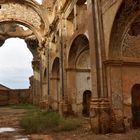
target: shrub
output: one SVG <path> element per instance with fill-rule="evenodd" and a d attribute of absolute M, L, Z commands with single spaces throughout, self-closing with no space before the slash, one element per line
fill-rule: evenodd
<path fill-rule="evenodd" d="M 52 129 L 53 129 L 53 128 L 58 126 L 60 121 L 60 117 L 58 113 L 52 112 L 37 111 L 37 110 L 35 111 L 31 110 L 33 111 L 26 113 L 28 114 L 24 116 L 20 122 L 21 125 L 28 133 L 39 132 L 47 128 Z"/>
<path fill-rule="evenodd" d="M 22 119 L 20 123 L 23 128 L 29 133 L 35 132 L 39 132 L 43 130 L 44 128 L 44 126 L 42 124 L 42 119 L 39 117 L 35 115 L 34 116 L 30 117 L 32 116 L 28 117 L 30 116 L 27 117 L 27 116 Z"/>
<path fill-rule="evenodd" d="M 79 121 L 82 119 L 71 118 L 67 118 L 61 117 L 58 113 L 51 111 L 53 110 L 45 111 L 38 109 L 30 109 L 27 114 L 23 117 L 21 121 L 20 120 L 21 127 L 23 127 L 27 133 L 35 133 L 40 132 L 46 129 L 48 130 L 55 131 L 69 131 L 74 130 L 81 126 L 82 125 L 82 121 Z"/>

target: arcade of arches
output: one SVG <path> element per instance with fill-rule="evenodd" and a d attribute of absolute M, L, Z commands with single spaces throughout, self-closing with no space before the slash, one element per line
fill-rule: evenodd
<path fill-rule="evenodd" d="M 0 3 L 0 44 L 2 45 L 7 38 L 12 37 L 19 37 L 25 39 L 28 46 L 34 57 L 32 63 L 34 74 L 30 79 L 31 87 L 30 87 L 32 103 L 39 105 L 47 109 L 50 107 L 62 114 L 77 115 L 82 115 L 90 118 L 91 127 L 95 133 L 106 133 L 111 131 L 116 132 L 122 132 L 131 128 L 135 128 L 140 127 L 140 45 L 140 0 L 54 0 L 43 0 L 41 5 L 34 0 L 2 0 Z M 23 25 L 29 28 L 26 32 L 19 24 Z"/>

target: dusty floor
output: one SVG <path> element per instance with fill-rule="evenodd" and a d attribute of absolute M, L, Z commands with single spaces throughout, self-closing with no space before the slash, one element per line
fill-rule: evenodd
<path fill-rule="evenodd" d="M 140 129 L 134 130 L 131 131 L 124 134 L 113 134 L 99 135 L 91 134 L 93 133 L 88 130 L 90 129 L 79 128 L 81 129 L 71 132 L 52 133 L 48 133 L 47 131 L 41 134 L 37 134 L 27 135 L 25 134 L 23 129 L 21 129 L 19 125 L 19 121 L 21 117 L 25 112 L 27 110 L 19 109 L 13 109 L 6 107 L 0 107 L 0 129 L 4 127 L 4 128 L 7 127 L 13 128 L 16 130 L 12 132 L 5 132 L 1 133 L 0 131 L 0 140 L 140 140 Z"/>

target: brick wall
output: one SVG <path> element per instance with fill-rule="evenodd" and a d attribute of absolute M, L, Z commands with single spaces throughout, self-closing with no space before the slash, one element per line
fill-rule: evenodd
<path fill-rule="evenodd" d="M 4 105 L 16 104 L 21 103 L 29 103 L 30 101 L 30 89 L 22 89 L 18 90 L 0 90 L 0 104 L 1 106 Z"/>

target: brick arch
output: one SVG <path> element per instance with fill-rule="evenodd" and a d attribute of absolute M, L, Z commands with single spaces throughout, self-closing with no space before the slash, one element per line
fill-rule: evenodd
<path fill-rule="evenodd" d="M 34 26 L 28 22 L 17 19 L 8 19 L 4 18 L 6 19 L 0 19 L 0 24 L 10 23 L 19 24 L 20 24 L 30 29 L 34 34 L 38 41 L 40 41 L 40 33 L 36 30 Z M 12 36 L 11 35 L 11 37 L 12 37 Z M 18 37 L 18 36 L 17 35 L 17 37 Z M 10 37 L 9 36 L 9 38 L 10 38 Z M 6 39 L 7 39 L 7 38 L 6 37 Z"/>
<path fill-rule="evenodd" d="M 130 34 L 132 35 L 132 32 L 130 33 L 130 28 L 131 30 L 134 24 L 135 24 L 138 17 L 140 17 L 140 4 L 137 0 L 137 3 L 134 2 L 130 3 L 126 1 L 123 1 L 120 6 L 117 12 L 114 20 L 110 37 L 109 49 L 109 53 L 108 54 L 110 59 L 116 59 L 114 60 L 122 59 L 123 55 L 122 52 L 124 48 L 123 49 L 124 41 L 126 38 L 127 34 Z"/>
<path fill-rule="evenodd" d="M 7 31 L 3 31 L 3 34 L 1 35 L 0 42 L 0 46 L 1 46 L 5 43 L 5 39 L 6 40 L 13 37 L 13 38 L 17 38 L 15 37 L 22 39 L 24 39 L 30 52 L 31 52 L 34 58 L 34 59 L 38 59 L 39 55 L 39 52 L 38 51 L 40 38 L 38 34 L 38 32 L 36 32 L 32 26 L 28 23 L 23 22 L 25 21 L 20 21 L 14 20 L 16 21 L 12 21 L 9 19 L 8 18 L 6 22 L 6 18 L 4 21 L 0 20 L 0 26 L 3 25 L 5 25 L 5 23 L 8 24 L 12 24 L 10 25 L 15 24 L 15 25 L 17 24 L 22 25 L 29 28 L 33 33 L 35 35 L 31 37 L 33 38 L 30 38 L 26 37 L 26 35 L 24 36 L 20 36 L 21 33 L 19 34 L 14 35 L 14 31 L 12 31 L 13 32 L 13 36 L 12 34 L 7 34 L 5 35 L 6 32 L 10 32 L 8 33 L 12 32 L 10 31 L 10 29 Z M 30 34 L 27 34 L 27 37 L 29 35 L 30 37 Z"/>
<path fill-rule="evenodd" d="M 33 32 L 38 43 L 37 42 L 37 46 L 38 48 L 40 44 L 41 45 L 45 38 L 44 39 L 45 32 L 47 32 L 48 25 L 48 21 L 46 17 L 44 18 L 43 14 L 42 13 L 41 8 L 39 4 L 33 0 L 21 0 L 23 1 L 15 0 L 6 0 L 8 1 L 2 0 L 4 1 L 0 1 L 0 24 L 11 23 L 15 24 L 19 24 L 23 25 L 27 27 Z M 6 39 L 11 37 L 13 36 L 5 37 L 0 41 L 1 46 L 3 44 Z M 35 53 L 35 56 L 39 55 L 38 54 L 37 47 L 35 51 L 34 47 L 33 49 L 33 52 L 36 51 Z M 28 46 L 31 52 L 32 52 L 30 46 Z M 20 36 L 15 36 L 18 37 Z"/>
<path fill-rule="evenodd" d="M 2 1 L 0 2 L 1 6 L 0 13 L 0 20 L 1 22 L 5 21 L 10 22 L 17 21 L 22 23 L 26 25 L 30 28 L 32 28 L 33 31 L 37 33 L 38 31 L 38 36 L 41 36 L 41 33 L 44 34 L 48 31 L 48 25 L 49 23 L 47 17 L 42 16 L 45 14 L 41 14 L 44 12 L 41 10 L 41 6 L 36 2 L 33 0 L 25 0 L 21 1 L 17 0 L 9 0 L 7 1 Z"/>
<path fill-rule="evenodd" d="M 83 51 L 89 49 L 89 41 L 87 37 L 85 36 L 87 35 L 81 34 L 79 35 L 73 40 L 69 51 L 68 58 L 68 66 L 71 68 L 75 68 L 76 67 L 76 63 L 77 59 Z"/>
<path fill-rule="evenodd" d="M 67 79 L 67 85 L 69 90 L 67 95 L 68 95 L 69 100 L 71 100 L 71 104 L 75 104 L 76 102 L 77 109 L 76 109 L 72 107 L 72 110 L 77 114 L 82 114 L 83 107 L 82 102 L 83 104 L 83 92 L 86 90 L 91 90 L 90 66 L 87 64 L 90 64 L 89 53 L 89 41 L 86 35 L 84 34 L 79 34 L 79 35 L 75 37 L 71 44 L 70 51 L 69 49 L 68 62 Z"/>

